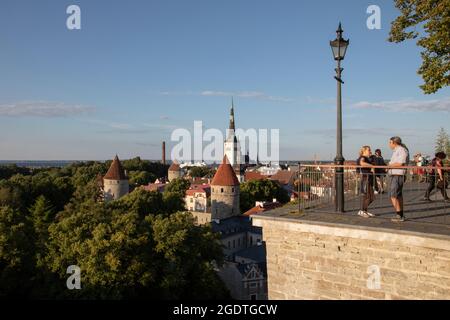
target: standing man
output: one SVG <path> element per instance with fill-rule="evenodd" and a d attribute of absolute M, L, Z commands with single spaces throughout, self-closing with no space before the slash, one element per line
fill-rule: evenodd
<path fill-rule="evenodd" d="M 398 168 L 409 164 L 409 152 L 405 145 L 402 142 L 401 138 L 397 136 L 390 138 L 389 145 L 393 152 L 389 165 L 390 170 L 389 171 L 389 183 L 390 181 L 389 194 L 390 198 L 396 213 L 396 218 L 392 219 L 392 221 L 397 222 L 401 222 L 405 221 L 403 210 L 403 197 L 402 192 L 407 170 Z"/>
<path fill-rule="evenodd" d="M 376 192 L 379 193 L 383 194 L 385 192 L 384 189 L 384 177 L 386 174 L 386 170 L 382 168 L 376 168 L 374 169 L 375 177 L 375 183 L 374 187 Z M 386 164 L 382 156 L 382 154 L 380 149 L 375 149 L 375 154 L 373 158 L 373 165 L 376 166 L 386 166 Z"/>

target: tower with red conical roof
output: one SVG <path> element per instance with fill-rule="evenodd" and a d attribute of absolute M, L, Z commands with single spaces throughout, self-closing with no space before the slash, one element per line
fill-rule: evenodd
<path fill-rule="evenodd" d="M 176 159 L 174 160 L 168 170 L 168 181 L 170 182 L 174 180 L 175 179 L 182 177 L 182 171 L 180 166 Z"/>
<path fill-rule="evenodd" d="M 117 155 L 116 155 L 111 165 L 106 174 L 103 178 L 103 186 L 104 200 L 107 201 L 116 200 L 129 193 L 129 183 L 128 178 L 125 171 L 122 166 L 120 161 Z"/>
<path fill-rule="evenodd" d="M 227 156 L 225 155 L 222 162 L 217 171 L 211 183 L 211 219 L 216 221 L 228 218 L 234 216 L 240 215 L 240 207 L 239 198 L 240 194 L 239 181 L 232 166 L 228 160 Z"/>

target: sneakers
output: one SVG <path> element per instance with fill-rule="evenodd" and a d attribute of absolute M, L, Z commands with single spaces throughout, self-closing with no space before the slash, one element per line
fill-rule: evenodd
<path fill-rule="evenodd" d="M 404 222 L 405 220 L 404 216 L 396 215 L 396 217 L 391 219 L 392 222 Z"/>
<path fill-rule="evenodd" d="M 361 209 L 358 213 L 358 215 L 362 217 L 369 218 L 370 216 L 368 213 L 362 210 Z"/>
<path fill-rule="evenodd" d="M 365 213 L 369 216 L 367 217 L 375 217 L 375 215 L 371 213 L 366 211 Z"/>

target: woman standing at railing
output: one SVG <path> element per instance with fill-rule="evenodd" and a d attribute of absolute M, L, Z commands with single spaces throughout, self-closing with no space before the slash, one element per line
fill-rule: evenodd
<path fill-rule="evenodd" d="M 368 212 L 369 205 L 373 202 L 374 198 L 374 194 L 373 187 L 374 181 L 372 171 L 372 162 L 370 158 L 371 156 L 371 150 L 370 146 L 364 146 L 360 149 L 359 156 L 356 162 L 357 166 L 360 166 L 356 169 L 360 175 L 360 187 L 361 203 L 360 210 L 358 213 L 358 215 L 366 218 L 375 216 L 373 214 Z"/>
<path fill-rule="evenodd" d="M 439 152 L 435 154 L 435 158 L 432 160 L 431 165 L 433 167 L 437 167 L 437 169 L 433 168 L 430 173 L 429 185 L 424 198 L 424 201 L 430 201 L 430 194 L 432 190 L 436 187 L 440 190 L 445 202 L 450 202 L 450 200 L 446 192 L 446 188 L 449 182 L 445 178 L 443 170 L 438 168 L 443 167 L 443 161 L 446 157 L 446 154 L 443 152 Z"/>

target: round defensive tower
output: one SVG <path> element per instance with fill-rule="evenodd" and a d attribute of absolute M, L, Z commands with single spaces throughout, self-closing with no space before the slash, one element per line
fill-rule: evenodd
<path fill-rule="evenodd" d="M 103 178 L 103 185 L 104 197 L 105 201 L 109 201 L 118 199 L 125 195 L 129 193 L 129 181 L 124 169 L 123 168 L 117 155 L 116 155 L 109 169 L 106 174 Z"/>
<path fill-rule="evenodd" d="M 239 181 L 226 155 L 225 155 L 222 162 L 217 171 L 211 183 L 211 220 L 219 220 L 228 218 L 234 216 L 239 215 L 240 213 L 239 195 L 240 195 Z"/>
<path fill-rule="evenodd" d="M 182 175 L 180 166 L 176 160 L 174 160 L 168 170 L 168 181 L 170 182 L 175 179 L 180 178 Z"/>

